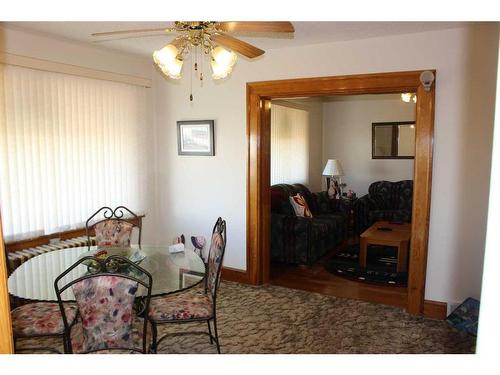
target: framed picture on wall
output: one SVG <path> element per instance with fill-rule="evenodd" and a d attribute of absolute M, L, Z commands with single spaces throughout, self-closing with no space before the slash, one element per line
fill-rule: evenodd
<path fill-rule="evenodd" d="M 178 139 L 178 155 L 188 155 L 211 156 L 215 156 L 214 143 L 214 120 L 197 120 L 195 121 L 177 121 Z"/>
<path fill-rule="evenodd" d="M 200 282 L 203 278 L 205 274 L 203 272 L 199 272 L 185 269 L 180 267 L 179 272 L 179 287 L 183 289 L 194 285 Z"/>

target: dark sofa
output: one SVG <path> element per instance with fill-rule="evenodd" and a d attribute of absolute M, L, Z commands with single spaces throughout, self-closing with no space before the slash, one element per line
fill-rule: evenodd
<path fill-rule="evenodd" d="M 286 184 L 271 185 L 271 261 L 292 264 L 311 264 L 331 250 L 343 243 L 346 237 L 347 225 L 346 214 L 340 205 L 328 198 L 327 192 L 311 193 L 307 187 L 301 184 L 290 185 Z M 289 196 L 301 193 L 305 198 L 312 213 L 312 218 L 297 217 L 289 200 Z"/>
<path fill-rule="evenodd" d="M 382 181 L 375 182 L 370 185 L 368 194 L 358 199 L 354 205 L 356 228 L 356 232 L 360 234 L 377 221 L 411 222 L 412 210 L 413 180 L 403 180 L 398 182 Z"/>

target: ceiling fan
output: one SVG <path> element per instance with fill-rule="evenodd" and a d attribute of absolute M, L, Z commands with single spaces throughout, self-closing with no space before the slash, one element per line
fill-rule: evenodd
<path fill-rule="evenodd" d="M 228 77 L 236 61 L 236 52 L 249 58 L 254 58 L 262 55 L 265 51 L 227 34 L 232 33 L 294 33 L 294 26 L 289 22 L 253 22 L 249 21 L 241 22 L 189 21 L 175 21 L 173 27 L 115 31 L 92 33 L 92 37 L 108 37 L 138 34 L 147 34 L 142 37 L 158 32 L 170 34 L 177 34 L 173 40 L 160 50 L 154 51 L 153 56 L 154 61 L 166 76 L 175 79 L 180 79 L 183 62 L 188 54 L 202 54 L 211 55 L 212 78 L 217 79 Z M 198 71 L 197 58 L 193 70 Z M 203 80 L 203 73 L 200 71 L 200 79 Z"/>

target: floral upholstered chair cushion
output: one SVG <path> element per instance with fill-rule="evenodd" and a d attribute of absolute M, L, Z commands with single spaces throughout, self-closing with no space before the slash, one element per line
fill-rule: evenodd
<path fill-rule="evenodd" d="M 138 287 L 137 282 L 116 276 L 107 275 L 105 276 L 97 276 L 85 279 L 74 284 L 72 288 L 80 311 L 83 333 L 82 351 L 86 352 L 107 349 L 132 347 L 133 304 Z"/>
<path fill-rule="evenodd" d="M 208 268 L 207 281 L 207 287 L 210 292 L 214 295 L 218 285 L 216 285 L 218 273 L 221 264 L 225 243 L 224 245 L 224 240 L 221 234 L 216 231 L 212 236 L 211 243 L 209 251 Z"/>
<path fill-rule="evenodd" d="M 212 300 L 209 294 L 205 293 L 204 288 L 195 288 L 184 292 L 171 295 L 164 297 L 155 298 L 151 299 L 149 314 L 150 319 L 154 321 L 177 320 L 183 320 L 209 318 L 213 316 L 213 311 Z"/>
<path fill-rule="evenodd" d="M 143 339 L 144 319 L 135 316 L 132 326 L 131 343 L 131 347 L 137 351 L 142 351 L 143 347 Z M 79 321 L 78 323 L 76 323 L 71 331 L 71 340 L 72 352 L 76 354 L 82 353 L 86 351 L 84 344 L 84 330 L 82 325 Z M 105 350 L 98 352 L 104 354 L 108 353 L 115 354 L 125 353 L 127 354 L 136 352 L 128 349 L 120 350 L 113 349 L 115 350 Z M 152 330 L 148 329 L 146 340 L 146 345 L 148 348 L 152 341 L 151 331 Z"/>
<path fill-rule="evenodd" d="M 104 220 L 94 225 L 95 232 L 96 238 L 96 245 L 102 247 L 121 247 L 130 246 L 130 240 L 133 227 L 133 224 L 125 221 L 119 220 Z"/>
<path fill-rule="evenodd" d="M 212 236 L 211 244 L 209 252 L 207 279 L 207 288 L 210 292 L 208 294 L 204 288 L 195 288 L 179 293 L 163 297 L 155 298 L 151 299 L 149 316 L 152 321 L 164 321 L 198 319 L 207 319 L 213 317 L 214 308 L 212 296 L 214 295 L 217 287 L 217 279 L 218 273 L 222 259 L 224 247 L 224 239 L 220 233 L 216 232 Z"/>
<path fill-rule="evenodd" d="M 11 311 L 13 332 L 16 337 L 23 337 L 64 334 L 64 326 L 59 305 L 58 303 L 42 302 L 37 303 L 32 303 L 21 306 Z M 69 325 L 72 326 L 77 314 L 77 306 L 74 304 L 65 304 L 65 314 Z"/>

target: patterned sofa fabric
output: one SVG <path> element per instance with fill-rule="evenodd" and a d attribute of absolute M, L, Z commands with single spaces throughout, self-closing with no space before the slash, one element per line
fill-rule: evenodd
<path fill-rule="evenodd" d="M 378 181 L 371 184 L 369 188 L 368 194 L 357 200 L 354 206 L 355 212 L 356 228 L 356 232 L 360 234 L 377 221 L 388 221 L 411 222 L 412 208 L 413 180 L 403 180 L 398 182 L 382 181 Z"/>
<path fill-rule="evenodd" d="M 335 202 L 329 199 L 326 192 L 311 193 L 307 187 L 301 184 L 289 185 L 285 183 L 271 186 L 271 261 L 293 264 L 311 264 L 329 251 L 340 245 L 346 239 L 346 215 L 337 207 Z M 312 218 L 296 217 L 288 197 L 298 193 L 302 194 L 306 200 L 313 216 Z"/>

